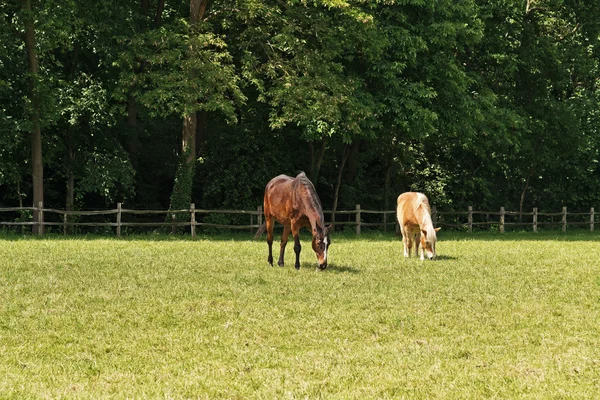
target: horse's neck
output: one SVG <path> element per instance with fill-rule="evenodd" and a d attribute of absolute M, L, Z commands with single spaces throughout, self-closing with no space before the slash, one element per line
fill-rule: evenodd
<path fill-rule="evenodd" d="M 316 209 L 314 213 L 307 214 L 307 216 L 310 222 L 311 228 L 313 232 L 317 231 L 319 228 L 323 231 L 325 227 L 323 215 L 321 214 L 320 214 Z"/>
<path fill-rule="evenodd" d="M 307 183 L 303 188 L 306 192 L 297 191 L 297 195 L 299 196 L 297 204 L 301 207 L 301 211 L 309 220 L 313 232 L 319 228 L 323 231 L 325 229 L 324 218 L 320 202 L 312 184 L 309 180 L 310 187 Z"/>

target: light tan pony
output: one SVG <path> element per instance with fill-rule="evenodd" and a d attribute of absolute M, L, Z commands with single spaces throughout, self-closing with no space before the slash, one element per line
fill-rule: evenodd
<path fill-rule="evenodd" d="M 418 249 L 420 243 L 421 251 L 420 259 L 423 260 L 426 252 L 428 260 L 436 260 L 436 243 L 437 239 L 436 234 L 441 228 L 434 228 L 431 217 L 431 209 L 427 198 L 424 194 L 416 192 L 407 192 L 400 195 L 397 200 L 397 219 L 400 226 L 404 247 L 404 257 L 410 257 L 412 247 L 414 241 L 415 249 L 415 255 L 418 255 Z"/>

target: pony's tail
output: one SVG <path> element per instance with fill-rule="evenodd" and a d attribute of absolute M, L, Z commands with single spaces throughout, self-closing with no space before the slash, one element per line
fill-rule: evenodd
<path fill-rule="evenodd" d="M 254 238 L 255 240 L 259 238 L 264 232 L 266 229 L 266 222 L 262 224 L 261 225 L 258 230 Z"/>

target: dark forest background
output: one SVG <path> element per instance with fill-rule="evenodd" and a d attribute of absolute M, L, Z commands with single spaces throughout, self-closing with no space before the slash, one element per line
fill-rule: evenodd
<path fill-rule="evenodd" d="M 567 0 L 366 1 L 340 0 L 134 0 L 106 1 L 51 0 L 0 1 L 0 206 L 28 206 L 43 199 L 45 206 L 64 209 L 103 209 L 122 201 L 126 207 L 152 209 L 185 208 L 193 201 L 197 208 L 257 209 L 267 180 L 281 173 L 292 175 L 304 170 L 315 184 L 325 208 L 393 209 L 397 195 L 407 190 L 424 191 L 439 209 L 521 209 L 588 209 L 600 202 L 600 47 L 600 1 Z"/>

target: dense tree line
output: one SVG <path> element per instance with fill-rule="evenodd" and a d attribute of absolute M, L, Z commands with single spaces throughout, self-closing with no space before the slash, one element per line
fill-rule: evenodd
<path fill-rule="evenodd" d="M 306 171 L 315 184 L 326 208 L 347 208 L 359 203 L 372 209 L 392 208 L 398 193 L 415 189 L 427 193 L 438 207 L 517 208 L 589 207 L 600 201 L 600 87 L 600 2 L 579 0 L 356 1 L 350 0 L 125 0 L 117 2 L 88 2 L 73 0 L 20 0 L 0 3 L 0 205 L 29 205 L 42 200 L 51 208 L 102 208 L 119 201 L 131 208 L 179 208 L 193 202 L 204 208 L 252 208 L 261 203 L 264 186 L 273 175 Z"/>

